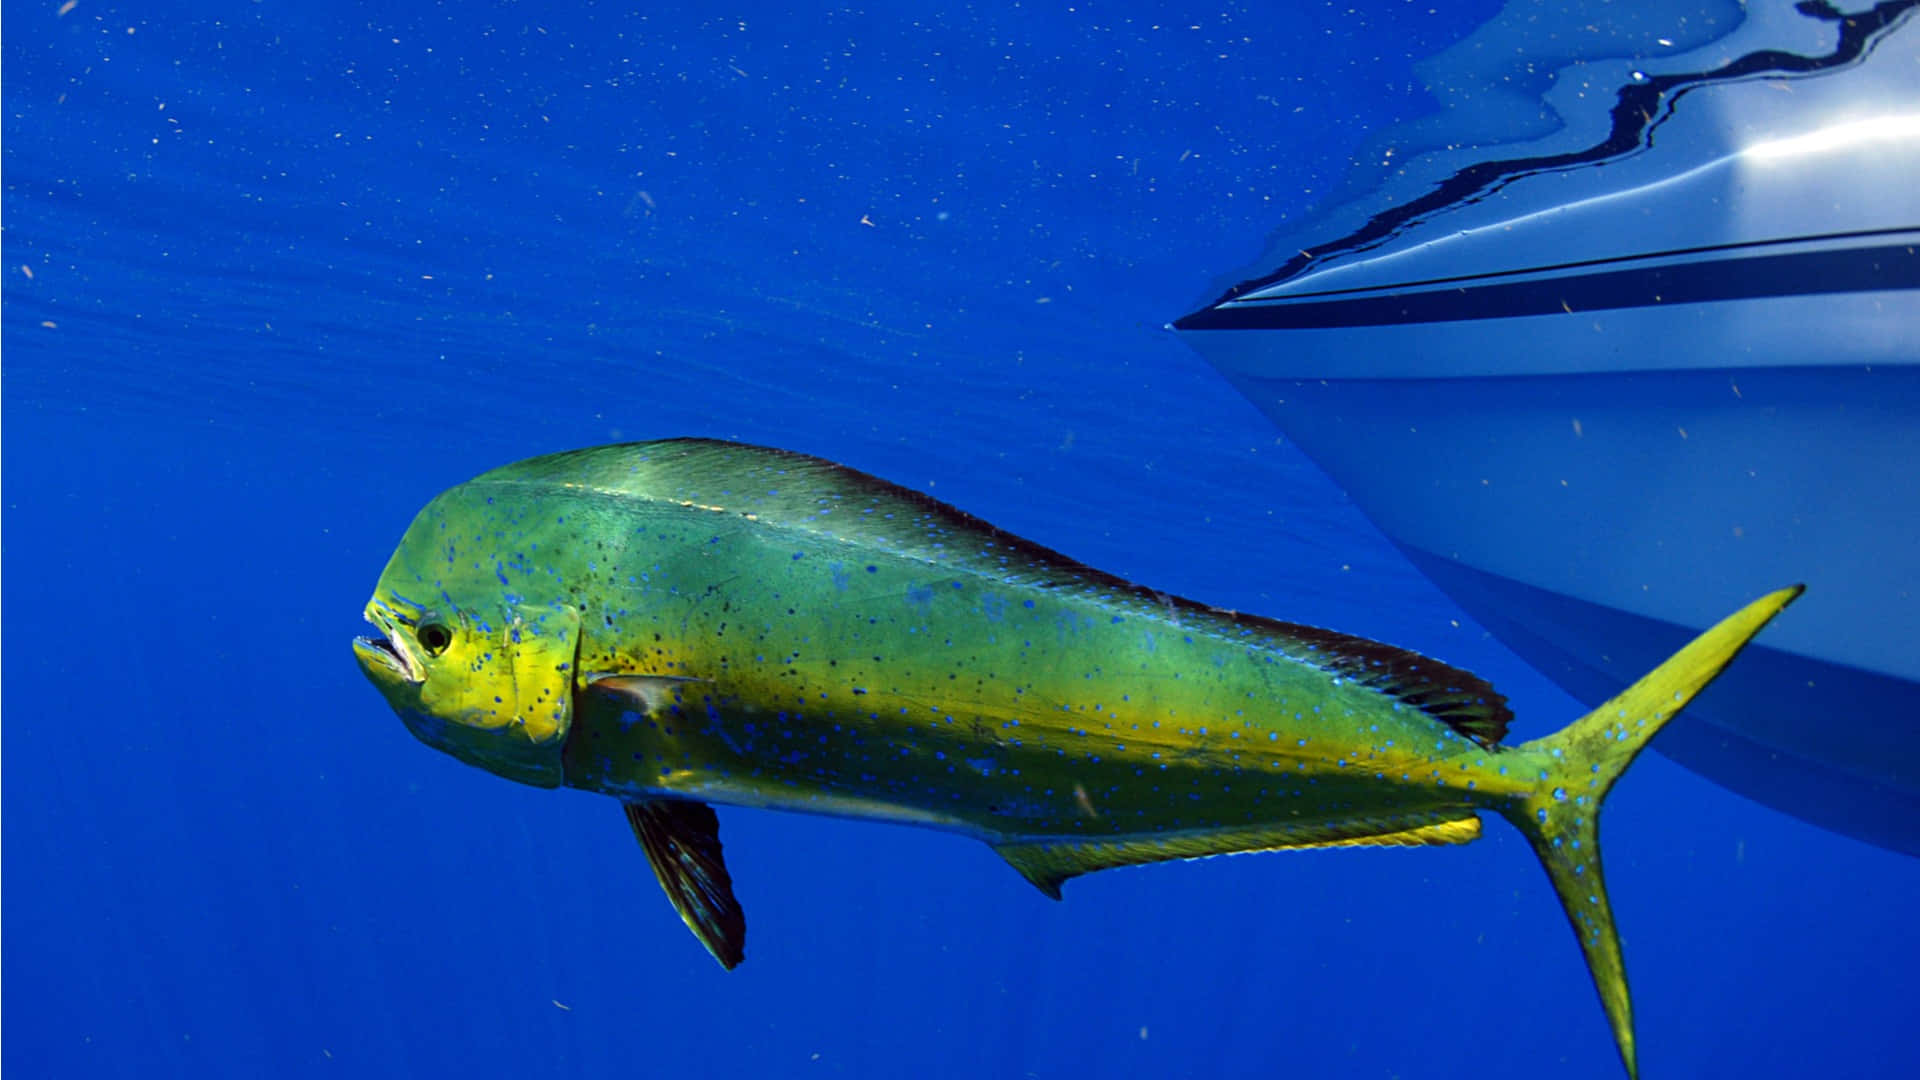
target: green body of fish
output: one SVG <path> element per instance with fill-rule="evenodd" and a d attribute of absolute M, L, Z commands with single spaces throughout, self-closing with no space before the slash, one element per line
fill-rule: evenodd
<path fill-rule="evenodd" d="M 1476 676 L 1409 652 L 1342 634 L 1209 608 L 1106 576 L 918 494 L 812 457 L 708 440 L 674 440 L 553 454 L 496 470 L 441 494 L 420 513 L 392 558 L 366 611 L 383 636 L 355 642 L 361 665 L 418 737 L 462 760 L 527 784 L 574 787 L 617 797 L 682 918 L 727 967 L 741 960 L 744 925 L 721 855 L 712 803 L 867 817 L 952 830 L 984 839 L 1049 896 L 1070 876 L 1108 867 L 1231 852 L 1329 846 L 1452 844 L 1476 838 L 1483 809 L 1505 815 L 1528 836 L 1569 912 L 1630 1073 L 1635 1069 L 1630 1002 L 1597 858 L 1598 802 L 1637 752 L 1798 590 L 1758 599 L 1614 700 L 1556 735 L 1515 747 L 1500 746 L 1509 716 L 1503 698 Z"/>

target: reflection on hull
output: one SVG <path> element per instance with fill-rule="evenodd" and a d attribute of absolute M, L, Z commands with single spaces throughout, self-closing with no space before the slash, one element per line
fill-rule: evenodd
<path fill-rule="evenodd" d="M 1911 729 L 1897 720 L 1913 713 L 1916 683 L 1755 644 L 1741 657 L 1742 678 L 1718 682 L 1655 740 L 1653 747 L 1721 785 L 1785 807 L 1813 824 L 1907 854 L 1920 855 L 1920 792 L 1911 785 L 1920 768 Z M 1521 657 L 1583 701 L 1602 702 L 1628 678 L 1635 665 L 1684 645 L 1697 629 L 1646 618 L 1512 581 L 1410 548 L 1403 548 L 1413 562 Z M 1801 756 L 1795 724 L 1817 724 L 1826 742 L 1822 756 Z M 1886 718 L 1884 723 L 1860 722 L 1863 717 Z"/>
<path fill-rule="evenodd" d="M 1920 854 L 1920 671 L 1920 483 L 1920 365 L 1871 369 L 1788 368 L 1442 379 L 1280 380 L 1236 376 L 1236 383 L 1330 473 L 1427 574 L 1505 643 L 1581 700 L 1596 705 L 1713 620 L 1713 610 L 1781 582 L 1806 580 L 1810 593 L 1764 641 L 1769 661 L 1744 660 L 1655 743 L 1655 747 L 1724 785 L 1808 820 L 1895 849 Z"/>
<path fill-rule="evenodd" d="M 1375 208 L 1356 226 L 1352 204 L 1278 241 L 1269 269 L 1175 327 L 1330 474 L 1427 574 L 1508 645 L 1578 698 L 1596 705 L 1731 604 L 1790 581 L 1808 582 L 1806 600 L 1654 745 L 1699 773 L 1800 818 L 1901 852 L 1920 848 L 1920 410 L 1920 150 L 1920 44 L 1910 0 L 1843 17 L 1824 7 L 1754 4 L 1748 21 L 1698 55 L 1620 60 L 1621 89 L 1595 141 L 1481 163 L 1414 161 L 1360 206 Z M 1577 139 L 1583 123 L 1569 114 L 1561 140 Z M 1589 87 L 1606 61 L 1580 69 Z"/>

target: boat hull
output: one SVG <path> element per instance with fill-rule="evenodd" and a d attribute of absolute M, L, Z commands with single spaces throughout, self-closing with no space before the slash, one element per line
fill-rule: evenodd
<path fill-rule="evenodd" d="M 1267 258 L 1174 328 L 1334 478 L 1409 557 L 1490 631 L 1576 697 L 1596 706 L 1737 601 L 1790 582 L 1806 582 L 1807 598 L 1653 744 L 1686 766 L 1758 801 L 1872 844 L 1920 853 L 1920 297 L 1920 0 L 1884 0 L 1858 11 L 1758 0 L 1721 37 L 1685 48 L 1598 55 L 1558 71 L 1542 103 L 1558 127 L 1505 144 L 1473 134 L 1437 139 L 1420 127 L 1378 135 L 1378 188 L 1322 212 L 1272 241 Z M 1428 68 L 1442 89 L 1496 83 L 1483 37 L 1533 41 L 1529 22 L 1501 17 Z M 1427 150 L 1389 155 L 1404 142 Z"/>

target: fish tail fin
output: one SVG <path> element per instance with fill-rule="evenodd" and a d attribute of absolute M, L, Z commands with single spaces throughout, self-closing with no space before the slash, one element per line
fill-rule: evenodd
<path fill-rule="evenodd" d="M 1526 835 L 1548 875 L 1578 938 L 1629 1077 L 1638 1077 L 1631 1003 L 1620 946 L 1601 869 L 1597 819 L 1602 799 L 1655 734 L 1718 674 L 1777 613 L 1801 594 L 1805 587 L 1794 586 L 1765 595 L 1708 630 L 1626 690 L 1556 734 L 1514 748 L 1540 759 L 1539 786 L 1501 806 L 1499 811 Z"/>

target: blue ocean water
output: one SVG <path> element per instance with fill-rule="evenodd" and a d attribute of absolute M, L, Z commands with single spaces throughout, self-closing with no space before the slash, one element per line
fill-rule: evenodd
<path fill-rule="evenodd" d="M 520 456 L 603 441 L 694 434 L 780 445 L 837 459 L 938 496 L 1097 566 L 1211 603 L 1381 637 L 1482 672 L 1508 693 L 1528 737 L 1581 711 L 1425 582 L 1319 472 L 1160 324 L 1192 308 L 1273 229 L 1339 187 L 1369 133 L 1431 109 L 1411 64 L 1471 31 L 1492 5 L 1354 4 L 1189 11 L 1141 2 L 643 12 L 623 6 L 9 3 L 4 6 L 4 935 L 4 1069 L 17 1076 L 845 1076 L 849 1077 L 1620 1076 L 1605 1024 L 1557 905 L 1521 839 L 1498 822 L 1466 849 L 1254 856 L 1101 873 L 1049 903 L 982 846 L 929 831 L 721 809 L 728 859 L 752 926 L 747 964 L 723 974 L 677 922 L 610 801 L 512 786 L 417 745 L 357 672 L 347 647 L 374 579 L 413 512 L 439 489 Z M 1913 1076 L 1910 912 L 1920 865 L 1754 806 L 1650 755 L 1608 804 L 1608 868 L 1634 981 L 1647 1075 Z"/>

